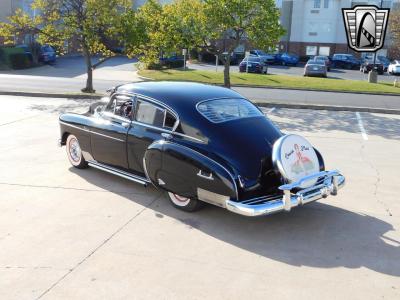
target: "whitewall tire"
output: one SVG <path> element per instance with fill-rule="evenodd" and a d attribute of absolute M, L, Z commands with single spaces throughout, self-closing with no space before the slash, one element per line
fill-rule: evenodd
<path fill-rule="evenodd" d="M 85 168 L 88 166 L 86 161 L 83 156 L 77 137 L 71 134 L 67 137 L 66 146 L 67 155 L 69 160 L 73 167 L 80 168 L 80 169 Z"/>
<path fill-rule="evenodd" d="M 192 212 L 197 210 L 204 206 L 204 202 L 201 201 L 196 199 L 193 199 L 185 197 L 169 192 L 168 191 L 168 195 L 171 203 L 174 207 L 188 212 Z"/>

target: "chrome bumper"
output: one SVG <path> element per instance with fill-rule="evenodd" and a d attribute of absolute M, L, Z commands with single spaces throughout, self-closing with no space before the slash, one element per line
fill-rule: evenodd
<path fill-rule="evenodd" d="M 283 192 L 283 196 L 272 198 L 260 198 L 252 199 L 240 202 L 229 200 L 226 201 L 226 208 L 232 212 L 246 216 L 258 216 L 267 215 L 283 211 L 289 211 L 294 207 L 312 202 L 322 198 L 325 198 L 329 195 L 337 195 L 338 190 L 344 186 L 345 182 L 345 177 L 336 170 L 332 171 L 323 171 L 303 178 L 297 182 L 283 185 L 278 188 Z M 295 193 L 291 193 L 293 189 L 297 189 L 301 187 L 303 183 L 314 179 L 318 179 L 318 182 L 313 186 L 300 190 Z"/>

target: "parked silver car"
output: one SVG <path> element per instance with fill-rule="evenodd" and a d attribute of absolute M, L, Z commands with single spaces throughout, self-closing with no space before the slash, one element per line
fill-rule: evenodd
<path fill-rule="evenodd" d="M 307 63 L 304 68 L 304 76 L 326 77 L 327 77 L 327 67 L 325 61 L 322 60 L 310 59 Z"/>

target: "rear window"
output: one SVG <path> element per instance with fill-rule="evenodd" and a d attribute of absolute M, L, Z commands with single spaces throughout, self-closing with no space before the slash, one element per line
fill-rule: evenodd
<path fill-rule="evenodd" d="M 210 100 L 202 102 L 198 104 L 197 108 L 201 115 L 202 115 L 210 121 L 214 123 L 219 123 L 239 119 L 253 117 L 264 116 L 258 108 L 248 101 L 243 99 L 217 99 L 215 100 Z"/>
<path fill-rule="evenodd" d="M 248 57 L 248 61 L 251 62 L 260 62 L 260 58 L 256 57 Z"/>

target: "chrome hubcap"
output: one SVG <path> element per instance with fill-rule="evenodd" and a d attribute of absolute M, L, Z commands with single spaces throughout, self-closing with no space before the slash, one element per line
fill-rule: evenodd
<path fill-rule="evenodd" d="M 75 162 L 79 162 L 81 158 L 81 150 L 78 141 L 74 138 L 70 140 L 69 147 L 69 151 L 71 159 Z"/>

